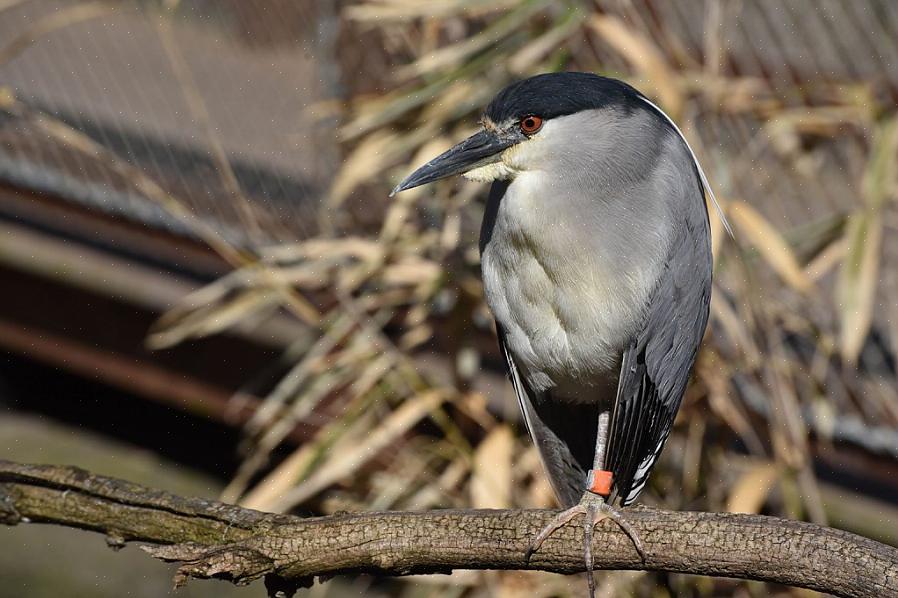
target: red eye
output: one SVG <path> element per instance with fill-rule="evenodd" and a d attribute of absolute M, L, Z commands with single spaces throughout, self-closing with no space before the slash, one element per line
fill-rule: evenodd
<path fill-rule="evenodd" d="M 533 115 L 522 118 L 519 124 L 521 130 L 524 134 L 531 135 L 537 132 L 541 129 L 543 122 L 543 118 Z"/>

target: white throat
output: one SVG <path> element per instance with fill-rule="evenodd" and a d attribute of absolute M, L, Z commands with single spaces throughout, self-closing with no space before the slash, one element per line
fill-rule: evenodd
<path fill-rule="evenodd" d="M 507 180 L 513 178 L 518 172 L 503 161 L 493 163 L 482 166 L 463 173 L 464 177 L 472 181 L 479 182 L 492 182 L 498 180 Z"/>

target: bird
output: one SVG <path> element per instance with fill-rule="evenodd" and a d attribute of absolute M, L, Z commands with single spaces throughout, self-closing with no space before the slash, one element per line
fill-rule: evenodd
<path fill-rule="evenodd" d="M 531 541 L 528 557 L 556 530 L 579 515 L 584 517 L 584 547 L 590 595 L 594 593 L 591 550 L 593 525 L 610 517 L 627 533 L 644 561 L 644 545 L 628 521 L 623 508 L 632 504 L 642 491 L 672 429 L 708 321 L 712 282 L 712 252 L 706 190 L 728 232 L 732 233 L 693 150 L 674 120 L 639 90 L 619 80 L 581 71 L 540 74 L 508 85 L 486 106 L 477 132 L 416 170 L 396 186 L 390 195 L 454 175 L 491 184 L 484 212 L 479 244 L 485 298 L 494 316 L 500 349 L 529 434 L 536 446 L 556 497 L 565 509 Z"/>

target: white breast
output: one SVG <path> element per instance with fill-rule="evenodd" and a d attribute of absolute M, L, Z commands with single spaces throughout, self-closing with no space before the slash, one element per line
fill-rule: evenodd
<path fill-rule="evenodd" d="M 507 346 L 535 391 L 551 389 L 572 399 L 592 400 L 582 389 L 607 383 L 610 374 L 616 378 L 620 354 L 636 332 L 658 275 L 661 263 L 651 250 L 635 256 L 636 249 L 621 234 L 608 226 L 621 214 L 603 214 L 602 204 L 589 197 L 572 198 L 576 191 L 558 189 L 558 184 L 542 172 L 522 173 L 513 180 L 501 202 L 490 240 L 482 254 L 482 269 L 486 298 L 497 321 L 505 329 Z M 563 206 L 555 204 L 562 197 L 580 204 Z"/>

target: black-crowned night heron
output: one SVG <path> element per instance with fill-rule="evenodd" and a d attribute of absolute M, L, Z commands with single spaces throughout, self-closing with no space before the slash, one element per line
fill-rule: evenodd
<path fill-rule="evenodd" d="M 480 247 L 485 295 L 496 321 L 500 347 L 530 435 L 537 445 L 555 493 L 567 509 L 533 541 L 533 551 L 557 528 L 581 513 L 585 516 L 587 567 L 592 568 L 590 549 L 593 524 L 607 517 L 619 523 L 643 555 L 641 542 L 615 505 L 627 506 L 639 496 L 672 428 L 708 320 L 712 266 L 710 230 L 703 190 L 711 191 L 697 159 L 675 123 L 641 93 L 623 82 L 586 73 L 543 74 L 512 84 L 499 93 L 484 112 L 480 131 L 421 167 L 396 187 L 394 193 L 456 174 L 492 184 L 481 232 Z"/>

